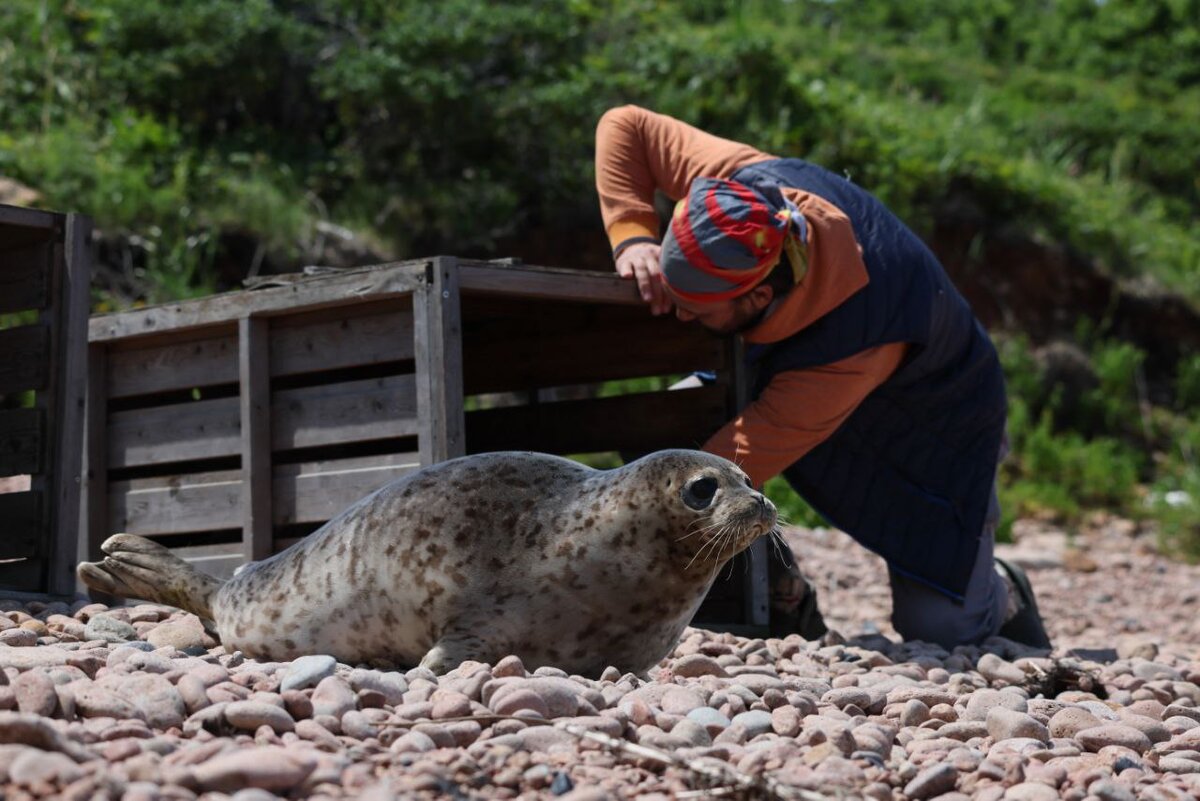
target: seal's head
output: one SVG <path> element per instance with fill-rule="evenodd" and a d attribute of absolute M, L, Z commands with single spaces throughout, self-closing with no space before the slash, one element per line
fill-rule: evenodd
<path fill-rule="evenodd" d="M 735 554 L 747 547 L 757 538 L 774 530 L 777 522 L 777 509 L 764 495 L 753 487 L 748 476 L 731 461 L 700 451 L 668 450 L 654 453 L 628 465 L 624 468 L 635 472 L 647 488 L 654 487 L 660 508 L 671 525 L 661 534 L 670 538 L 675 558 L 684 557 L 683 567 L 701 572 L 718 567 Z"/>

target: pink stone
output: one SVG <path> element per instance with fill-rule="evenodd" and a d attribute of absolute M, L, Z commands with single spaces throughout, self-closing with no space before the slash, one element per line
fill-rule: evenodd
<path fill-rule="evenodd" d="M 799 711 L 794 707 L 788 705 L 775 708 L 771 713 L 771 725 L 774 732 L 784 737 L 794 737 L 800 732 L 802 725 L 802 719 Z"/>
<path fill-rule="evenodd" d="M 43 782 L 57 782 L 68 783 L 80 777 L 84 771 L 71 759 L 62 753 L 46 752 L 29 747 L 16 757 L 8 768 L 9 779 L 18 784 L 31 785 Z"/>
<path fill-rule="evenodd" d="M 449 718 L 468 717 L 471 713 L 471 699 L 462 693 L 439 691 L 435 692 L 431 699 L 433 706 L 431 713 L 432 718 L 440 720 Z"/>
<path fill-rule="evenodd" d="M 356 708 L 357 697 L 347 682 L 335 675 L 326 677 L 319 682 L 312 696 L 314 715 L 327 714 L 339 718 L 346 712 Z"/>
<path fill-rule="evenodd" d="M 664 712 L 675 715 L 685 715 L 689 712 L 705 705 L 704 699 L 695 691 L 681 687 L 671 689 L 663 695 L 660 705 Z"/>
<path fill-rule="evenodd" d="M 195 767 L 192 772 L 196 784 L 205 791 L 233 792 L 244 787 L 259 788 L 269 790 L 290 790 L 306 778 L 316 766 L 317 762 L 302 752 L 270 746 L 243 749 L 211 759 Z"/>
<path fill-rule="evenodd" d="M 19 675 L 11 684 L 20 712 L 50 717 L 58 705 L 58 699 L 54 683 L 46 673 L 41 671 L 28 671 Z"/>
<path fill-rule="evenodd" d="M 549 718 L 549 713 L 547 704 L 539 694 L 530 690 L 519 688 L 507 693 L 500 694 L 492 699 L 491 709 L 497 714 L 510 715 L 520 710 L 526 709 L 534 711 L 543 718 Z"/>
<path fill-rule="evenodd" d="M 96 684 L 76 686 L 74 690 L 77 713 L 83 717 L 108 717 L 121 719 L 132 718 L 142 718 L 142 714 L 135 705 L 113 691 Z"/>
<path fill-rule="evenodd" d="M 1145 734 L 1133 727 L 1117 724 L 1108 724 L 1085 729 L 1078 732 L 1074 738 L 1087 750 L 1095 752 L 1106 746 L 1113 745 L 1121 745 L 1136 751 L 1140 754 L 1150 749 L 1151 743 L 1149 739 Z"/>
<path fill-rule="evenodd" d="M 723 666 L 714 658 L 703 654 L 695 653 L 677 659 L 672 667 L 674 674 L 681 677 L 693 677 L 708 676 L 726 677 L 728 674 Z"/>

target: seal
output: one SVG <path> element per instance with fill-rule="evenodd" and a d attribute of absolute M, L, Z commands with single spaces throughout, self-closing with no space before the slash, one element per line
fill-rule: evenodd
<path fill-rule="evenodd" d="M 672 650 L 726 560 L 777 525 L 776 507 L 752 486 L 746 474 L 726 459 L 698 451 L 670 450 L 653 453 L 617 469 L 599 470 L 553 455 L 505 451 L 459 458 L 423 468 L 372 493 L 304 539 L 268 559 L 248 564 L 226 583 L 198 571 L 155 542 L 134 535 L 116 534 L 102 545 L 103 561 L 78 565 L 82 582 L 102 592 L 176 606 L 211 620 L 226 647 L 266 660 L 288 660 L 304 654 L 325 653 L 351 664 L 383 660 L 445 673 L 467 659 L 491 663 L 516 653 L 530 670 L 548 664 L 580 675 L 597 676 L 609 665 L 642 675 Z"/>

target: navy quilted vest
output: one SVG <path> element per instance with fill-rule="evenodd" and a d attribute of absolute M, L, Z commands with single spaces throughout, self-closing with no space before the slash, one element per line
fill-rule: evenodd
<path fill-rule="evenodd" d="M 733 179 L 749 184 L 800 188 L 831 202 L 849 216 L 868 271 L 868 285 L 809 326 L 781 342 L 748 348 L 756 396 L 775 373 L 834 362 L 879 344 L 911 342 L 906 360 L 830 437 L 785 471 L 786 480 L 828 521 L 885 558 L 891 568 L 961 600 L 974 563 L 991 492 L 1007 414 L 1003 377 L 993 344 L 932 253 L 895 215 L 869 193 L 827 170 L 798 159 L 781 159 L 749 165 L 733 174 Z"/>

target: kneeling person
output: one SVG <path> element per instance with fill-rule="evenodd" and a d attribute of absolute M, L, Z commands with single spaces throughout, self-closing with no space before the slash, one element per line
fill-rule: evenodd
<path fill-rule="evenodd" d="M 831 523 L 886 559 L 890 570 L 894 626 L 902 636 L 952 647 L 998 634 L 1037 647 L 1050 647 L 1027 580 L 1018 569 L 993 559 L 994 532 L 1000 514 L 993 487 L 1004 438 L 1006 406 L 1003 376 L 993 344 L 930 250 L 881 202 L 851 182 L 801 159 L 779 159 L 745 145 L 714 137 L 676 120 L 631 106 L 608 111 L 597 129 L 596 172 L 601 208 L 620 275 L 635 279 L 655 314 L 670 310 L 719 334 L 739 333 L 745 338 L 753 402 L 707 442 L 704 449 L 739 463 L 758 486 L 779 473 Z M 796 589 L 797 575 L 784 572 L 777 582 L 776 601 L 796 609 L 798 629 L 810 636 L 823 628 L 811 588 Z M 660 241 L 653 203 L 655 189 L 678 201 L 668 229 Z"/>

